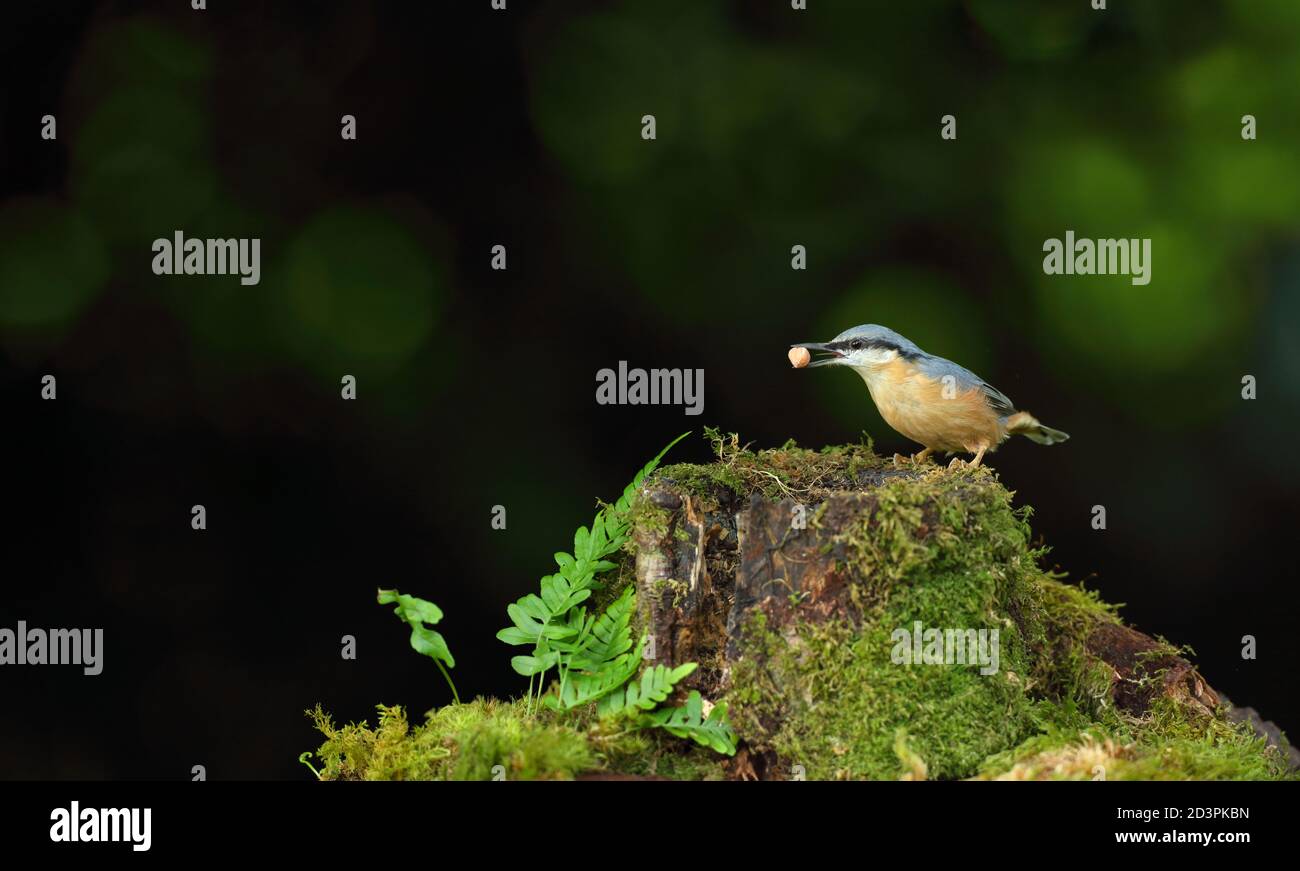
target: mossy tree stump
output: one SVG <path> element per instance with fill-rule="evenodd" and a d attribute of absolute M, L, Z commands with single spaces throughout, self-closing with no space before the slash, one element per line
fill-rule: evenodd
<path fill-rule="evenodd" d="M 1124 625 L 1111 607 L 1041 568 L 1042 552 L 1032 547 L 1026 509 L 1017 509 L 992 470 L 951 470 L 931 464 L 896 468 L 863 446 L 811 451 L 792 446 L 760 453 L 744 450 L 733 440 L 719 440 L 717 464 L 665 466 L 646 481 L 633 514 L 633 547 L 641 629 L 650 637 L 654 663 L 700 663 L 689 684 L 711 700 L 728 700 L 733 724 L 746 744 L 729 774 L 745 778 L 1062 777 L 1094 779 L 1286 776 L 1286 748 L 1269 747 L 1251 729 L 1234 724 L 1219 695 L 1176 647 Z M 963 641 L 974 658 L 978 633 L 998 649 L 996 670 L 963 659 Z"/>

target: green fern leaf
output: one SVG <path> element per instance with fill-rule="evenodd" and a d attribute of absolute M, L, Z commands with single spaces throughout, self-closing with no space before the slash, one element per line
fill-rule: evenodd
<path fill-rule="evenodd" d="M 457 690 L 447 670 L 455 666 L 455 661 L 443 636 L 438 632 L 429 628 L 426 624 L 434 625 L 440 622 L 443 616 L 441 609 L 432 602 L 401 593 L 395 589 L 389 590 L 379 589 L 377 593 L 378 604 L 395 604 L 394 614 L 411 628 L 409 644 L 415 651 L 432 659 L 451 689 L 455 701 L 459 702 Z"/>
<path fill-rule="evenodd" d="M 428 628 L 425 624 L 435 625 L 441 621 L 443 614 L 435 603 L 392 590 L 379 589 L 377 597 L 378 604 L 396 604 L 394 614 L 411 628 L 410 645 L 416 651 L 450 667 L 454 667 L 455 661 L 443 636 L 436 631 Z"/>
<path fill-rule="evenodd" d="M 697 669 L 697 663 L 686 663 L 670 670 L 662 664 L 644 669 L 640 682 L 629 683 L 624 692 L 608 699 L 597 711 L 604 717 L 625 711 L 634 714 L 640 711 L 650 711 L 670 696 L 676 684 Z"/>
<path fill-rule="evenodd" d="M 524 676 L 529 677 L 545 671 L 555 665 L 561 655 L 556 650 L 542 656 L 516 656 L 512 658 L 511 663 L 515 671 Z"/>
<path fill-rule="evenodd" d="M 539 694 L 545 686 L 545 672 L 554 666 L 558 669 L 559 693 L 544 697 L 544 705 L 569 708 L 618 695 L 621 707 L 629 704 L 622 685 L 634 677 L 640 662 L 641 645 L 631 652 L 630 619 L 634 601 L 630 588 L 598 618 L 587 616 L 586 610 L 577 608 L 600 586 L 595 577 L 618 566 L 607 558 L 619 552 L 626 542 L 630 520 L 626 516 L 641 484 L 674 445 L 690 432 L 674 440 L 636 474 L 615 505 L 598 510 L 590 527 L 579 527 L 574 536 L 572 553 L 558 552 L 553 555 L 559 571 L 540 580 L 540 595 L 528 594 L 506 608 L 513 625 L 497 631 L 497 639 L 514 646 L 534 645 L 532 654 L 513 657 L 512 665 L 518 673 L 532 678 L 540 675 Z M 632 707 L 649 710 L 671 691 L 671 676 L 650 675 L 649 682 L 632 688 Z"/>
<path fill-rule="evenodd" d="M 642 657 L 643 645 L 638 644 L 636 648 L 608 663 L 599 671 L 592 673 L 570 672 L 556 695 L 548 695 L 543 700 L 544 704 L 553 709 L 570 709 L 601 700 L 612 694 L 621 696 L 623 687 L 635 674 Z"/>
<path fill-rule="evenodd" d="M 593 621 L 585 644 L 581 644 L 575 652 L 570 667 L 585 671 L 599 670 L 603 665 L 626 652 L 632 645 L 630 622 L 636 601 L 633 587 L 629 585 L 622 595 L 612 603 L 600 617 Z"/>
<path fill-rule="evenodd" d="M 737 736 L 727 721 L 727 708 L 725 703 L 720 702 L 713 707 L 706 719 L 702 715 L 702 699 L 697 691 L 692 691 L 684 706 L 662 708 L 640 716 L 637 721 L 644 726 L 661 728 L 677 737 L 689 738 L 701 745 L 730 756 L 735 754 L 737 747 Z"/>

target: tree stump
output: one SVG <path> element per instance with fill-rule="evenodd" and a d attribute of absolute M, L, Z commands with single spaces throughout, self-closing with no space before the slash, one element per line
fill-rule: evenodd
<path fill-rule="evenodd" d="M 654 664 L 699 663 L 687 686 L 713 701 L 725 700 L 744 747 L 730 771 L 737 778 L 1148 776 L 1164 748 L 1176 744 L 1180 777 L 1239 764 L 1245 777 L 1253 765 L 1286 765 L 1286 749 L 1267 749 L 1250 728 L 1235 724 L 1220 696 L 1177 648 L 1125 625 L 1110 606 L 1042 569 L 1025 517 L 992 471 L 891 464 L 861 445 L 816 452 L 792 446 L 753 453 L 732 439 L 716 439 L 716 464 L 664 466 L 644 482 L 633 514 L 632 543 L 640 623 Z M 1207 728 L 1227 738 L 1231 751 L 1194 743 Z"/>

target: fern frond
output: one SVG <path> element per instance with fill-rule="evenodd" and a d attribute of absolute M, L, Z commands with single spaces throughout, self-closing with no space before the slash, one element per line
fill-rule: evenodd
<path fill-rule="evenodd" d="M 532 654 L 512 657 L 514 671 L 530 678 L 530 699 L 533 678 L 540 676 L 539 693 L 544 691 L 546 670 L 557 667 L 560 681 L 559 695 L 547 697 L 546 704 L 568 708 L 602 699 L 633 677 L 640 660 L 641 646 L 631 655 L 630 619 L 634 602 L 630 588 L 597 619 L 577 607 L 600 587 L 595 576 L 618 566 L 607 558 L 623 548 L 629 531 L 628 512 L 640 485 L 673 446 L 690 432 L 673 440 L 636 474 L 617 502 L 598 511 L 589 527 L 579 527 L 573 538 L 573 553 L 557 552 L 554 556 L 559 572 L 541 578 L 540 595 L 528 594 L 506 608 L 513 625 L 499 631 L 496 638 L 509 645 L 534 647 Z M 658 686 L 650 685 L 651 697 L 659 691 Z"/>
<path fill-rule="evenodd" d="M 623 693 L 613 695 L 604 700 L 598 710 L 601 716 L 614 715 L 624 711 L 634 714 L 640 711 L 649 711 L 668 698 L 677 684 L 697 668 L 697 664 L 692 662 L 670 669 L 663 665 L 648 667 L 644 670 L 640 681 L 629 684 Z"/>
<path fill-rule="evenodd" d="M 662 708 L 639 716 L 638 721 L 642 726 L 662 728 L 676 737 L 690 738 L 700 745 L 730 756 L 735 754 L 737 747 L 737 736 L 727 721 L 727 705 L 721 701 L 713 707 L 707 718 L 703 717 L 703 704 L 699 691 L 691 691 L 684 706 Z"/>
<path fill-rule="evenodd" d="M 550 643 L 552 648 L 563 653 L 568 657 L 587 649 L 592 643 L 592 631 L 597 621 L 597 617 L 593 615 L 589 616 L 584 608 L 580 607 L 569 612 L 564 618 L 563 626 L 567 633 L 562 639 L 552 639 Z"/>
<path fill-rule="evenodd" d="M 378 604 L 395 604 L 394 614 L 411 628 L 410 645 L 416 651 L 450 667 L 454 667 L 455 661 L 442 635 L 424 624 L 435 625 L 441 621 L 443 613 L 435 603 L 393 590 L 379 589 L 377 595 Z"/>
<path fill-rule="evenodd" d="M 428 626 L 439 624 L 444 614 L 434 602 L 401 593 L 395 589 L 390 590 L 378 589 L 377 594 L 378 604 L 395 604 L 394 614 L 411 628 L 410 645 L 416 652 L 432 658 L 452 690 L 453 698 L 459 703 L 457 690 L 447 670 L 455 666 L 455 661 L 443 636 Z"/>
<path fill-rule="evenodd" d="M 512 668 L 519 674 L 529 677 L 542 673 L 557 664 L 561 655 L 559 651 L 551 651 L 540 655 L 522 655 L 516 656 L 511 659 Z"/>
<path fill-rule="evenodd" d="M 608 606 L 605 612 L 592 623 L 586 642 L 579 644 L 570 663 L 571 668 L 587 671 L 593 671 L 629 650 L 632 645 L 630 622 L 635 606 L 634 588 L 630 584 L 621 596 Z"/>
<path fill-rule="evenodd" d="M 552 709 L 570 709 L 594 702 L 598 702 L 612 694 L 621 696 L 623 686 L 634 676 L 642 658 L 643 644 L 638 644 L 636 648 L 605 664 L 601 670 L 592 673 L 578 672 L 569 672 L 561 685 L 557 694 L 544 697 L 543 704 Z"/>

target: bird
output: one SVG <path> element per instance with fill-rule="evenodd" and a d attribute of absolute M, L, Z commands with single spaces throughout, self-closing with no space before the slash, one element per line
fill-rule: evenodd
<path fill-rule="evenodd" d="M 974 373 L 949 360 L 926 352 L 913 342 L 890 328 L 866 323 L 842 332 L 829 342 L 792 344 L 788 355 L 794 367 L 848 366 L 860 375 L 883 419 L 895 430 L 924 448 L 910 458 L 919 465 L 935 451 L 974 454 L 969 467 L 979 467 L 987 452 L 992 452 L 1011 435 L 1022 435 L 1039 444 L 1052 445 L 1067 441 L 1067 433 L 1045 426 L 1030 413 L 1018 410 L 1007 396 Z M 948 466 L 955 469 L 967 464 L 955 457 Z M 907 458 L 895 453 L 896 467 Z"/>

